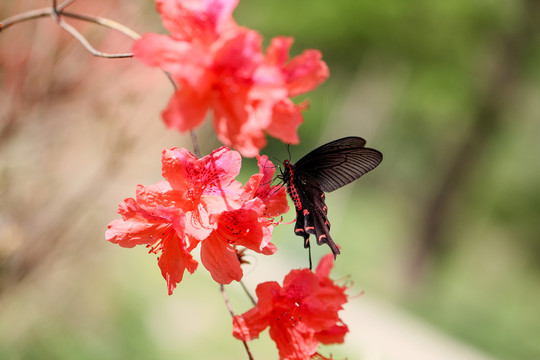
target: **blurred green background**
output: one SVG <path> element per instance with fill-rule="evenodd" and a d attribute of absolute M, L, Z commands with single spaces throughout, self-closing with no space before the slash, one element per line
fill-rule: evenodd
<path fill-rule="evenodd" d="M 372 297 L 401 308 L 456 339 L 498 359 L 540 359 L 540 185 L 540 100 L 540 2 L 534 0 L 414 1 L 316 0 L 242 0 L 234 14 L 238 23 L 261 31 L 267 44 L 274 35 L 294 36 L 294 55 L 307 48 L 320 49 L 331 71 L 329 80 L 307 96 L 311 104 L 300 130 L 301 145 L 290 148 L 293 162 L 319 144 L 347 135 L 359 135 L 384 154 L 384 162 L 373 173 L 327 197 L 333 236 L 342 249 L 334 270 L 335 277 L 349 276 L 354 282 L 353 295 L 365 291 L 355 304 Z M 218 290 L 202 266 L 194 275 L 187 275 L 170 298 L 155 262 L 143 249 L 125 250 L 104 242 L 106 224 L 116 217 L 116 205 L 125 197 L 133 196 L 136 183 L 151 184 L 160 180 L 160 152 L 164 146 L 190 146 L 189 136 L 169 133 L 158 118 L 172 91 L 164 75 L 133 60 L 94 59 L 49 19 L 20 24 L 0 34 L 0 359 L 150 359 L 154 358 L 221 359 L 246 358 L 240 343 L 230 337 L 230 319 Z M 277 227 L 274 242 L 281 251 L 269 258 L 255 258 L 246 272 L 246 282 L 253 285 L 262 280 L 280 280 L 292 268 L 307 266 L 300 239 L 292 235 L 292 224 Z M 163 32 L 151 1 L 78 1 L 73 4 L 73 11 L 115 19 L 140 32 Z M 129 51 L 131 41 L 89 24 L 75 23 L 90 40 L 108 52 Z M 0 18 L 49 4 L 48 0 L 0 4 Z M 197 131 L 203 154 L 209 152 L 218 145 L 208 123 Z M 239 314 L 249 306 L 237 284 L 228 288 L 234 308 Z M 281 159 L 288 158 L 286 148 L 271 138 L 263 153 Z M 338 358 L 363 358 L 346 345 L 329 349 Z M 253 343 L 255 356 L 274 347 L 268 340 Z M 244 182 L 255 169 L 254 159 L 246 159 L 241 177 Z M 314 250 L 315 259 L 329 251 L 325 246 Z M 343 318 L 346 323 L 363 320 Z M 347 342 L 357 341 L 353 333 Z"/>

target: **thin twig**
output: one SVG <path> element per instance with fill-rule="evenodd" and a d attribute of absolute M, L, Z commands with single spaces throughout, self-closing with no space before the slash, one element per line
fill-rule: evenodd
<path fill-rule="evenodd" d="M 131 29 L 121 24 L 110 19 L 105 18 L 101 17 L 92 17 L 84 15 L 68 12 L 63 11 L 59 11 L 59 14 L 63 16 L 77 19 L 97 24 L 102 26 L 107 27 L 120 32 L 129 37 L 135 40 L 141 39 L 141 35 L 137 33 Z"/>
<path fill-rule="evenodd" d="M 57 11 L 61 12 L 64 9 L 73 3 L 76 0 L 68 0 L 58 6 L 57 9 Z"/>
<path fill-rule="evenodd" d="M 222 294 L 225 304 L 231 316 L 233 317 L 235 316 L 231 306 L 223 284 L 220 284 L 220 290 Z M 253 357 L 247 344 L 248 343 L 242 340 L 243 343 L 249 358 L 249 360 L 253 360 Z"/>
<path fill-rule="evenodd" d="M 56 13 L 62 13 L 62 10 L 71 4 L 75 0 L 68 0 L 56 7 L 56 1 L 53 1 L 53 7 L 50 7 L 32 10 L 10 17 L 0 21 L 0 31 L 4 30 L 13 25 L 22 22 L 48 16 L 54 17 Z"/>
<path fill-rule="evenodd" d="M 239 282 L 244 291 L 254 306 L 258 304 L 257 303 L 254 298 L 250 293 L 245 285 L 241 279 Z"/>
<path fill-rule="evenodd" d="M 133 53 L 110 54 L 98 51 L 92 46 L 84 36 L 73 27 L 67 23 L 60 19 L 58 21 L 58 25 L 69 33 L 84 46 L 86 50 L 90 52 L 92 55 L 105 58 L 129 58 L 133 57 Z"/>
<path fill-rule="evenodd" d="M 60 19 L 58 10 L 57 5 L 57 0 L 53 0 L 52 9 L 51 15 L 54 21 L 58 23 Z"/>
<path fill-rule="evenodd" d="M 53 7 L 28 11 L 8 18 L 0 22 L 0 31 L 4 30 L 12 25 L 25 21 L 50 16 L 56 21 L 58 25 L 69 33 L 85 47 L 85 49 L 95 56 L 107 58 L 128 58 L 133 57 L 132 53 L 109 54 L 99 51 L 92 46 L 85 37 L 72 26 L 61 20 L 60 16 L 70 17 L 104 26 L 118 31 L 135 40 L 140 38 L 140 35 L 123 25 L 109 19 L 98 17 L 92 17 L 61 11 L 60 9 L 68 5 L 71 2 L 67 1 L 57 8 Z M 56 5 L 56 1 L 53 1 L 53 5 Z"/>
<path fill-rule="evenodd" d="M 13 25 L 18 23 L 43 17 L 52 16 L 53 9 L 49 7 L 47 8 L 37 9 L 28 11 L 17 15 L 12 16 L 0 21 L 0 31 L 2 31 Z"/>
<path fill-rule="evenodd" d="M 200 151 L 199 149 L 197 140 L 196 135 L 194 130 L 191 130 L 190 133 L 192 142 L 195 155 L 199 158 L 201 157 Z"/>

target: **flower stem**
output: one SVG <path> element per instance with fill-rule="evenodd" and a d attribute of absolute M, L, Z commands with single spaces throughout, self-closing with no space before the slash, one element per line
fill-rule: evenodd
<path fill-rule="evenodd" d="M 198 146 L 198 144 L 195 132 L 194 130 L 191 130 L 190 133 L 193 147 L 195 155 L 199 158 L 201 157 L 200 150 Z"/>
<path fill-rule="evenodd" d="M 231 316 L 234 317 L 234 313 L 231 306 L 223 284 L 220 284 L 220 290 L 222 294 L 225 304 Z M 248 343 L 242 340 L 243 343 L 245 348 L 248 355 L 249 360 L 253 360 L 253 357 L 247 344 Z"/>
<path fill-rule="evenodd" d="M 250 293 L 244 283 L 240 280 L 239 282 L 243 289 L 246 294 L 254 306 L 258 304 L 257 303 L 254 298 Z"/>

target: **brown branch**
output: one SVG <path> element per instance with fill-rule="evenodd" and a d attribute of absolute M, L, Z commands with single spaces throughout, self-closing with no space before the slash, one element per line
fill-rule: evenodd
<path fill-rule="evenodd" d="M 132 53 L 109 54 L 99 51 L 92 46 L 85 37 L 72 26 L 61 19 L 60 18 L 57 22 L 60 27 L 66 31 L 78 41 L 82 44 L 85 49 L 93 55 L 98 57 L 109 58 L 129 58 L 134 57 Z"/>
<path fill-rule="evenodd" d="M 62 10 L 71 4 L 75 0 L 68 0 L 56 7 L 56 0 L 53 0 L 53 7 L 50 7 L 32 10 L 10 17 L 0 21 L 0 31 L 4 30 L 13 25 L 22 22 L 39 18 L 44 17 L 50 16 L 54 18 L 57 14 L 62 12 Z"/>
<path fill-rule="evenodd" d="M 6 29 L 11 26 L 25 21 L 37 19 L 38 18 L 51 16 L 54 12 L 53 8 L 44 8 L 40 9 L 31 10 L 17 15 L 12 16 L 0 21 L 0 32 Z"/>
<path fill-rule="evenodd" d="M 57 11 L 61 11 L 66 8 L 74 2 L 76 0 L 68 0 L 66 1 L 58 6 L 57 8 L 56 6 Z"/>
<path fill-rule="evenodd" d="M 199 149 L 197 140 L 196 135 L 194 130 L 191 130 L 190 133 L 191 138 L 194 151 L 195 155 L 199 158 L 201 157 L 200 149 Z"/>
<path fill-rule="evenodd" d="M 94 17 L 68 12 L 62 11 L 58 11 L 59 15 L 93 23 L 112 29 L 118 31 L 131 38 L 135 40 L 140 39 L 140 35 L 131 29 L 121 24 L 109 19 L 101 17 Z"/>
<path fill-rule="evenodd" d="M 225 304 L 232 318 L 235 316 L 231 306 L 223 284 L 220 284 L 220 290 L 222 294 Z M 248 346 L 246 341 L 242 340 L 243 343 L 249 358 L 249 360 L 253 360 L 253 357 Z"/>
<path fill-rule="evenodd" d="M 251 302 L 254 306 L 258 304 L 257 303 L 254 298 L 250 293 L 242 280 L 239 281 L 239 282 L 244 291 L 250 300 Z"/>

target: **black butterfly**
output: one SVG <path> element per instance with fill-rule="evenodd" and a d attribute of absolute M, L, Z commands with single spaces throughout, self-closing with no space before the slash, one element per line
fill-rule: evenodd
<path fill-rule="evenodd" d="M 284 169 L 278 177 L 286 184 L 287 190 L 295 205 L 296 211 L 296 217 L 295 234 L 304 238 L 304 248 L 310 248 L 309 238 L 310 234 L 315 235 L 318 245 L 325 243 L 329 245 L 334 255 L 334 260 L 340 251 L 329 234 L 330 226 L 327 216 L 327 207 L 325 203 L 325 192 L 331 192 L 355 180 L 377 167 L 382 160 L 382 155 L 379 151 L 364 147 L 366 141 L 359 137 L 346 137 L 328 143 L 317 148 L 306 155 L 293 165 L 288 160 L 284 160 Z"/>

